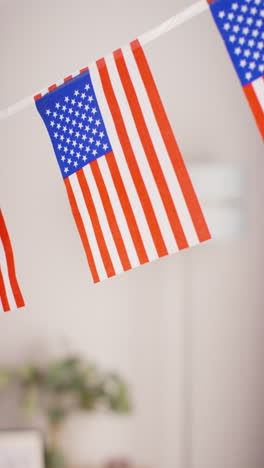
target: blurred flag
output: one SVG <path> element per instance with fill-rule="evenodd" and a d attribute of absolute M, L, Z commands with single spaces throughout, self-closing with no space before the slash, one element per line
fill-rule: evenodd
<path fill-rule="evenodd" d="M 13 253 L 11 244 L 9 236 L 4 219 L 3 214 L 0 208 L 0 311 L 7 311 L 22 307 L 25 305 L 17 280 L 16 275 Z"/>
<path fill-rule="evenodd" d="M 137 40 L 92 64 L 89 69 L 84 69 L 76 78 L 68 77 L 61 86 L 52 85 L 46 94 L 35 96 L 36 106 L 47 127 L 64 181 L 73 213 L 87 256 L 94 283 L 158 258 L 199 243 L 210 238 L 209 231 L 162 103 L 141 44 Z"/>
<path fill-rule="evenodd" d="M 213 17 L 221 35 L 242 85 L 245 94 L 253 113 L 262 136 L 264 139 L 264 4 L 263 0 L 208 0 Z"/>

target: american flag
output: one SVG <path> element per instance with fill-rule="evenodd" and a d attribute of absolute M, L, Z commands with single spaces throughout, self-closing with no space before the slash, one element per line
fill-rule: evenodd
<path fill-rule="evenodd" d="M 49 94 L 35 96 L 36 105 L 48 130 L 65 184 L 74 217 L 83 243 L 94 281 L 97 282 L 158 258 L 167 255 L 209 239 L 210 235 L 202 212 L 169 122 L 143 50 L 137 39 L 130 44 L 99 60 L 74 78 L 68 79 L 60 86 L 51 86 Z"/>
<path fill-rule="evenodd" d="M 217 26 L 221 34 L 239 78 L 245 94 L 254 115 L 262 137 L 264 138 L 264 4 L 263 0 L 209 0 L 211 11 Z"/>
<path fill-rule="evenodd" d="M 0 310 L 5 312 L 11 310 L 22 307 L 25 305 L 18 283 L 16 275 L 14 259 L 12 248 L 9 235 L 7 229 L 1 208 L 0 210 Z"/>

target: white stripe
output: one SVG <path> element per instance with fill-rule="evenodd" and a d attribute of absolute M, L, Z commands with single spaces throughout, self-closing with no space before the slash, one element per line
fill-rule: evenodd
<path fill-rule="evenodd" d="M 123 212 L 122 207 L 115 188 L 109 168 L 105 156 L 97 159 L 98 164 L 107 189 L 108 194 L 113 208 L 118 226 L 120 230 L 125 247 L 132 267 L 138 266 L 140 262 L 137 255 L 125 217 Z"/>
<path fill-rule="evenodd" d="M 264 112 L 264 81 L 263 77 L 261 77 L 252 82 L 252 85 L 255 92 L 257 98 L 261 107 L 263 112 Z"/>
<path fill-rule="evenodd" d="M 177 211 L 181 223 L 189 245 L 195 245 L 199 242 L 197 234 L 195 229 L 186 203 L 177 177 L 174 170 L 165 145 L 159 128 L 150 102 L 143 82 L 132 52 L 130 46 L 126 46 L 122 49 L 125 61 L 141 106 L 142 111 L 161 166 Z"/>
<path fill-rule="evenodd" d="M 1 298 L 0 296 L 0 312 L 4 312 L 4 310 Z"/>
<path fill-rule="evenodd" d="M 96 238 L 94 232 L 92 224 L 85 202 L 76 174 L 72 174 L 68 179 L 73 191 L 78 208 L 82 219 L 91 250 L 99 278 L 101 280 L 107 278 L 106 270 L 105 269 L 98 246 Z"/>
<path fill-rule="evenodd" d="M 177 250 L 177 246 L 165 209 L 155 181 L 141 141 L 136 127 L 130 107 L 125 94 L 121 80 L 119 76 L 113 55 L 105 57 L 105 58 L 110 78 L 123 118 L 128 134 L 137 162 L 154 210 L 164 241 L 169 252 Z"/>
<path fill-rule="evenodd" d="M 9 302 L 10 310 L 16 309 L 17 307 L 13 293 L 12 287 L 10 281 L 8 270 L 8 267 L 6 255 L 2 239 L 0 239 L 0 265 L 4 284 L 8 301 Z"/>
<path fill-rule="evenodd" d="M 109 253 L 116 274 L 124 271 L 123 267 L 121 263 L 117 249 L 115 244 L 113 238 L 101 199 L 92 171 L 89 164 L 82 168 L 91 193 L 92 198 L 94 203 L 99 221 L 103 234 Z"/>
<path fill-rule="evenodd" d="M 89 69 L 92 81 L 104 122 L 106 126 L 115 157 L 130 203 L 139 228 L 143 243 L 150 261 L 158 258 L 157 252 L 151 235 L 149 229 L 142 207 L 129 170 L 123 152 L 115 127 L 115 125 L 103 90 L 99 73 L 97 69 L 96 64 L 92 64 Z"/>

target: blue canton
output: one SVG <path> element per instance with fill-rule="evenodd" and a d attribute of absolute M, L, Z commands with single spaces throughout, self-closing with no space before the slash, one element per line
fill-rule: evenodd
<path fill-rule="evenodd" d="M 264 74 L 264 0 L 217 0 L 210 5 L 214 19 L 223 38 L 242 85 L 245 85 L 260 77 Z"/>
<path fill-rule="evenodd" d="M 66 178 L 95 159 L 99 158 L 112 150 L 93 87 L 89 72 L 84 72 L 71 80 L 65 83 L 36 101 L 36 106 L 46 125 L 53 145 L 63 178 Z"/>

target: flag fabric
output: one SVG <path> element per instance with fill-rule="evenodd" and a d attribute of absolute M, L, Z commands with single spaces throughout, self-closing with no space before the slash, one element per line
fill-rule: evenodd
<path fill-rule="evenodd" d="M 14 259 L 12 247 L 7 229 L 1 208 L 0 211 L 0 311 L 4 311 L 4 312 L 19 308 L 25 305 L 18 283 L 16 275 Z"/>
<path fill-rule="evenodd" d="M 35 98 L 37 108 L 48 130 L 65 185 L 72 210 L 86 254 L 94 282 L 98 282 L 145 263 L 199 243 L 210 238 L 209 231 L 161 100 L 143 49 L 137 39 L 131 43 L 94 63 L 75 77 L 67 77 L 61 86 L 53 85 L 45 95 L 39 94 Z"/>
<path fill-rule="evenodd" d="M 264 138 L 264 4 L 263 0 L 208 0 L 212 14 L 218 29 L 222 37 L 239 78 L 245 94 L 253 113 L 262 137 Z"/>

